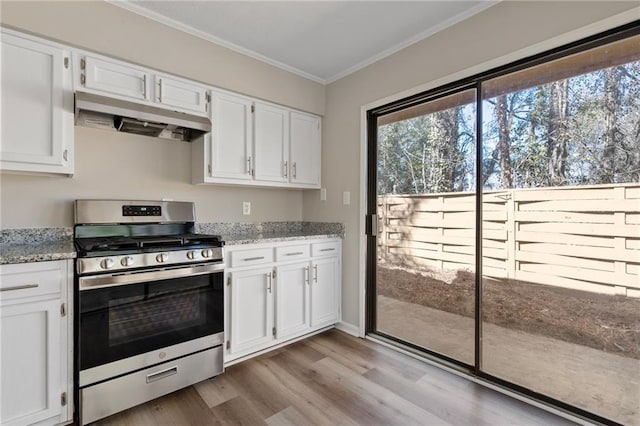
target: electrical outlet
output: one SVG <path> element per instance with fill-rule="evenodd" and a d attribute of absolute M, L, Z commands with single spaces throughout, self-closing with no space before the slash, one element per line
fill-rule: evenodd
<path fill-rule="evenodd" d="M 350 205 L 350 192 L 348 191 L 344 191 L 343 194 L 343 205 Z"/>
<path fill-rule="evenodd" d="M 320 193 L 320 200 L 322 201 L 326 201 L 327 197 L 327 195 L 326 188 L 321 188 Z"/>
<path fill-rule="evenodd" d="M 249 202 L 243 202 L 243 215 L 250 215 L 251 209 L 251 203 Z"/>

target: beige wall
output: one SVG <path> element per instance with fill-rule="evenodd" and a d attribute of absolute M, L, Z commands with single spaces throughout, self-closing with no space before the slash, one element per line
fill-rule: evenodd
<path fill-rule="evenodd" d="M 343 276 L 343 321 L 356 326 L 359 324 L 359 264 L 360 177 L 365 173 L 359 167 L 361 133 L 361 107 L 376 101 L 443 78 L 470 68 L 505 56 L 625 11 L 637 6 L 637 2 L 537 2 L 503 1 L 479 14 L 409 47 L 366 68 L 329 85 L 326 94 L 326 114 L 323 126 L 323 186 L 327 188 L 327 202 L 320 201 L 317 193 L 305 193 L 303 215 L 306 220 L 327 220 L 345 222 L 347 235 L 344 241 Z M 342 205 L 342 191 L 351 191 L 351 206 Z M 556 41 L 547 44 L 546 50 L 560 44 Z M 629 19 L 640 18 L 637 14 Z M 499 61 L 489 66 L 497 66 Z"/>
<path fill-rule="evenodd" d="M 101 197 L 154 199 L 163 198 L 196 201 L 198 221 L 239 221 L 302 220 L 302 190 L 235 188 L 191 185 L 190 144 L 75 127 L 76 173 L 73 178 L 1 174 L 1 228 L 72 226 L 72 199 Z M 324 114 L 325 87 L 319 84 L 161 24 L 104 2 L 4 2 L 0 3 L 0 18 L 3 25 L 84 49 L 90 50 L 248 95 L 318 114 Z M 242 216 L 242 201 L 251 201 L 252 215 Z"/>

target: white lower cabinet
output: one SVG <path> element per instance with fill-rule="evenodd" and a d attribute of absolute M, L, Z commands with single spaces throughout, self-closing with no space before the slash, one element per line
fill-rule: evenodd
<path fill-rule="evenodd" d="M 230 353 L 241 353 L 268 345 L 273 339 L 273 270 L 270 266 L 254 269 L 239 271 L 232 274 L 230 282 L 230 307 L 231 322 L 234 326 L 230 339 L 229 349 Z"/>
<path fill-rule="evenodd" d="M 310 272 L 309 261 L 290 264 L 276 267 L 276 338 L 285 338 L 309 331 L 311 327 L 310 322 L 310 289 L 309 274 Z"/>
<path fill-rule="evenodd" d="M 225 295 L 227 314 L 225 329 L 226 340 L 225 363 L 246 357 L 339 322 L 340 315 L 341 267 L 341 241 L 337 239 L 319 240 L 315 242 L 268 243 L 243 246 L 226 245 L 226 258 L 232 262 L 226 271 L 227 285 Z M 261 263 L 260 265 L 251 265 L 249 261 Z M 320 246 L 329 251 L 325 252 L 319 250 Z"/>
<path fill-rule="evenodd" d="M 0 333 L 0 399 L 0 425 L 56 424 L 68 422 L 72 419 L 72 322 L 69 313 L 72 261 L 58 261 L 5 265 L 0 266 L 0 314 L 1 318 Z"/>

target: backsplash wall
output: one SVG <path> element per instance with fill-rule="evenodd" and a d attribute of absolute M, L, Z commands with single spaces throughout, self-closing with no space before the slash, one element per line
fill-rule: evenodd
<path fill-rule="evenodd" d="M 75 127 L 75 172 L 74 178 L 2 173 L 0 177 L 1 192 L 0 199 L 0 227 L 4 229 L 32 227 L 64 227 L 73 225 L 73 203 L 74 199 L 93 198 L 155 200 L 166 198 L 178 201 L 192 201 L 196 203 L 196 215 L 198 222 L 237 222 L 302 221 L 302 190 L 272 189 L 191 184 L 191 147 L 189 143 L 80 127 Z M 242 201 L 251 201 L 251 216 L 242 215 Z"/>

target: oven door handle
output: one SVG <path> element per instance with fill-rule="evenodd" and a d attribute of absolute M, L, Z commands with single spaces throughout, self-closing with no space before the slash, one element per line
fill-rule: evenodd
<path fill-rule="evenodd" d="M 224 271 L 224 263 L 200 265 L 170 269 L 129 273 L 113 275 L 103 275 L 84 277 L 79 278 L 79 291 L 94 289 L 142 283 L 159 280 L 177 278 L 216 273 Z"/>

